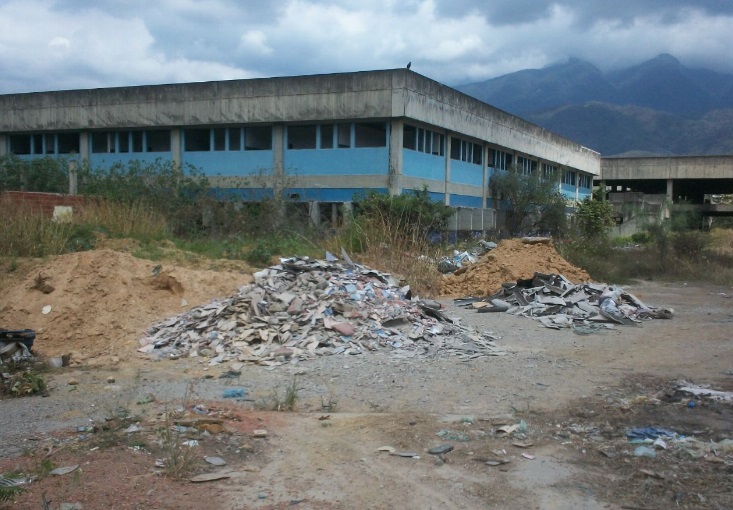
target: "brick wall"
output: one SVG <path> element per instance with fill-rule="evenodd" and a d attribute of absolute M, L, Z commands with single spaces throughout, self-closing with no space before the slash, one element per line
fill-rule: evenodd
<path fill-rule="evenodd" d="M 71 206 L 75 213 L 84 205 L 87 199 L 82 196 L 73 196 L 53 193 L 31 192 L 5 191 L 0 194 L 0 205 L 4 206 L 8 205 L 14 208 L 26 208 L 35 211 L 39 211 L 52 218 L 55 206 Z"/>

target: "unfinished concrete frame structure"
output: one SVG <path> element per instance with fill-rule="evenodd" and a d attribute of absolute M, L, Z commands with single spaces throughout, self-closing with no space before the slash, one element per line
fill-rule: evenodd
<path fill-rule="evenodd" d="M 484 228 L 484 213 L 499 205 L 491 196 L 489 184 L 493 172 L 512 170 L 541 177 L 556 172 L 560 177 L 559 187 L 569 199 L 578 200 L 590 194 L 593 178 L 600 174 L 600 154 L 407 69 L 321 75 L 0 95 L 0 155 L 12 153 L 22 158 L 62 156 L 87 162 L 94 167 L 135 161 L 152 162 L 159 158 L 203 170 L 218 193 L 251 201 L 275 193 L 295 201 L 310 203 L 313 219 L 319 222 L 323 204 L 350 203 L 356 193 L 371 190 L 398 194 L 426 187 L 432 198 L 472 212 L 457 228 L 478 230 L 476 211 Z"/>
<path fill-rule="evenodd" d="M 681 156 L 671 157 L 603 158 L 599 184 L 619 210 L 625 210 L 624 219 L 632 219 L 634 209 L 658 215 L 662 218 L 667 217 L 671 211 L 692 211 L 701 214 L 708 226 L 715 216 L 733 216 L 733 156 Z"/>

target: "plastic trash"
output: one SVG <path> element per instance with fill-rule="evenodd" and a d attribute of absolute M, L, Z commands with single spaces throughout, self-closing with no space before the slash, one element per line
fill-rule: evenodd
<path fill-rule="evenodd" d="M 652 458 L 656 457 L 656 451 L 646 446 L 638 446 L 634 451 L 634 456 L 639 457 L 648 457 Z"/>
<path fill-rule="evenodd" d="M 232 388 L 228 389 L 225 389 L 223 393 L 223 398 L 244 398 L 245 396 L 245 390 L 242 388 Z"/>

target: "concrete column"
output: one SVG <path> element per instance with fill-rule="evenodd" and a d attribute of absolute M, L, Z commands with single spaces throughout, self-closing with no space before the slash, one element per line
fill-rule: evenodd
<path fill-rule="evenodd" d="M 309 203 L 309 214 L 312 224 L 317 227 L 321 225 L 320 202 L 314 201 Z"/>
<path fill-rule="evenodd" d="M 445 167 L 444 190 L 444 205 L 450 205 L 450 198 L 448 185 L 450 181 L 451 177 L 451 156 L 450 158 L 452 144 L 450 132 L 446 132 L 445 135 L 446 144 L 445 159 Z"/>
<path fill-rule="evenodd" d="M 331 222 L 332 228 L 336 228 L 338 225 L 338 203 L 332 203 L 331 206 Z"/>
<path fill-rule="evenodd" d="M 482 209 L 487 207 L 487 201 L 488 179 L 488 157 L 489 149 L 487 145 L 483 143 L 482 149 L 483 153 L 482 158 Z"/>
<path fill-rule="evenodd" d="M 579 171 L 575 171 L 576 176 L 575 183 L 575 191 L 574 196 L 576 203 L 579 199 L 579 187 L 580 173 Z"/>
<path fill-rule="evenodd" d="M 284 131 L 284 127 L 282 124 L 273 126 L 272 138 L 273 156 L 272 183 L 273 190 L 276 194 L 282 192 L 284 176 L 284 146 L 285 142 Z"/>
<path fill-rule="evenodd" d="M 171 151 L 172 159 L 174 163 L 177 167 L 181 167 L 182 161 L 182 130 L 179 128 L 173 128 L 171 131 Z"/>
<path fill-rule="evenodd" d="M 350 222 L 353 215 L 353 202 L 349 201 L 342 204 L 343 210 L 342 208 L 343 218 L 343 225 L 346 226 Z"/>
<path fill-rule="evenodd" d="M 284 128 L 283 124 L 273 125 L 272 137 L 273 159 L 272 184 L 273 195 L 275 203 L 275 213 L 277 216 L 274 223 L 279 226 L 285 219 L 285 203 L 283 199 L 284 181 L 284 157 L 285 143 Z"/>
<path fill-rule="evenodd" d="M 90 149 L 91 139 L 90 135 L 88 131 L 82 131 L 80 135 L 80 155 L 82 163 L 89 160 L 91 150 Z"/>
<path fill-rule="evenodd" d="M 674 202 L 673 191 L 673 180 L 671 179 L 667 179 L 666 184 L 666 194 L 667 198 L 670 202 Z"/>
<path fill-rule="evenodd" d="M 6 155 L 8 151 L 7 143 L 7 136 L 2 134 L 0 134 L 0 157 Z"/>
<path fill-rule="evenodd" d="M 78 162 L 74 158 L 69 161 L 69 189 L 68 194 L 72 196 L 76 196 L 78 192 L 77 173 Z"/>
<path fill-rule="evenodd" d="M 391 196 L 400 195 L 402 186 L 401 177 L 403 170 L 403 134 L 404 122 L 400 119 L 394 119 L 390 122 L 389 145 L 389 156 L 388 181 L 389 193 Z"/>

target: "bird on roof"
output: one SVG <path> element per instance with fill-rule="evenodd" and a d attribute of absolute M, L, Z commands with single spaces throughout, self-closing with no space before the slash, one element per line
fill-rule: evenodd
<path fill-rule="evenodd" d="M 406 67 L 408 70 L 411 68 L 411 61 L 409 62 L 408 63 Z"/>

